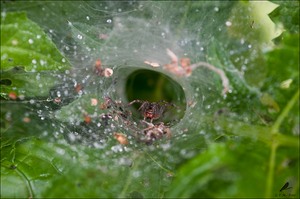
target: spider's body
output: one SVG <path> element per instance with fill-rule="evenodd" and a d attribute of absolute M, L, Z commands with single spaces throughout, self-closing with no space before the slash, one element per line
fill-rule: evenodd
<path fill-rule="evenodd" d="M 129 105 L 131 105 L 135 103 L 142 103 L 138 110 L 140 111 L 143 117 L 144 121 L 148 119 L 150 119 L 151 124 L 152 122 L 152 121 L 157 119 L 161 117 L 168 106 L 169 106 L 173 105 L 167 102 L 152 102 L 137 100 L 135 100 L 129 103 Z"/>
<path fill-rule="evenodd" d="M 150 144 L 154 141 L 162 138 L 165 136 L 170 139 L 171 133 L 169 126 L 165 125 L 164 122 L 160 121 L 153 123 L 153 120 L 157 120 L 157 119 L 161 118 L 165 111 L 171 106 L 176 107 L 176 105 L 165 101 L 153 102 L 139 100 L 135 100 L 131 102 L 126 106 L 119 101 L 115 101 L 106 95 L 104 98 L 104 102 L 100 105 L 100 109 L 104 110 L 107 109 L 113 109 L 107 113 L 101 114 L 101 118 L 105 123 L 105 125 L 108 125 L 108 121 L 111 120 L 123 122 L 128 128 L 134 131 L 133 135 L 138 137 L 140 141 L 147 143 L 145 144 Z M 142 126 L 132 122 L 131 113 L 127 108 L 134 103 L 139 103 L 141 104 L 138 109 L 140 112 L 143 119 L 141 122 Z M 121 144 L 128 144 L 126 137 L 122 134 L 118 133 L 113 134 L 117 140 Z"/>
<path fill-rule="evenodd" d="M 144 118 L 144 120 L 149 119 L 150 119 L 152 123 L 152 120 L 158 119 L 163 113 L 165 109 L 165 107 L 159 104 L 151 102 L 143 102 L 139 109 L 142 113 Z"/>

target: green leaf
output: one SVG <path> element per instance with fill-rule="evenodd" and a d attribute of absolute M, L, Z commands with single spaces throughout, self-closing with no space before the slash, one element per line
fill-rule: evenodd
<path fill-rule="evenodd" d="M 270 17 L 278 26 L 282 24 L 287 31 L 294 34 L 297 33 L 299 33 L 299 9 L 300 11 L 299 1 L 274 1 L 274 3 L 281 5 L 279 6 L 273 11 L 269 14 Z"/>
<path fill-rule="evenodd" d="M 52 71 L 52 73 L 56 73 L 56 71 L 63 71 L 70 68 L 70 65 L 66 59 L 61 54 L 51 40 L 42 30 L 38 25 L 28 19 L 27 18 L 25 12 L 3 12 L 1 16 L 1 96 L 6 97 L 6 99 L 9 92 L 14 92 L 18 95 L 22 95 L 27 97 L 40 96 L 44 96 L 48 94 L 50 88 L 53 87 L 57 78 L 53 77 L 50 73 L 45 75 L 45 71 Z"/>
<path fill-rule="evenodd" d="M 282 109 L 286 104 L 294 95 L 298 91 L 299 87 L 299 44 L 297 47 L 297 43 L 299 43 L 299 34 L 290 34 L 286 32 L 282 35 L 282 39 L 278 46 L 271 51 L 267 52 L 265 55 L 267 62 L 268 67 L 267 70 L 267 77 L 264 81 L 263 90 L 271 96 L 278 106 Z M 299 118 L 299 104 L 297 104 L 291 111 L 282 124 L 282 131 L 291 134 L 297 134 L 296 126 L 299 125 L 298 116 Z"/>
<path fill-rule="evenodd" d="M 42 30 L 39 26 L 30 20 L 27 20 L 26 13 L 22 12 L 16 13 L 8 13 L 10 12 L 1 14 L 1 70 L 8 70 L 13 68 L 17 66 L 22 67 L 27 71 L 61 70 L 69 69 L 69 65 L 67 61 L 60 53 L 51 40 Z"/>
<path fill-rule="evenodd" d="M 267 62 L 268 66 L 268 78 L 266 79 L 266 83 L 271 82 L 275 83 L 274 87 L 280 89 L 280 84 L 284 81 L 288 79 L 292 79 L 293 81 L 290 87 L 285 90 L 295 89 L 299 83 L 299 75 L 298 71 L 299 61 L 299 34 L 293 34 L 285 33 L 282 35 L 282 39 L 279 45 L 276 46 L 273 50 L 266 53 Z"/>
<path fill-rule="evenodd" d="M 16 92 L 17 95 L 22 95 L 27 97 L 46 96 L 49 94 L 49 90 L 53 87 L 59 82 L 58 78 L 53 75 L 55 74 L 51 74 L 43 72 L 32 72 L 16 71 L 12 69 L 13 70 L 6 71 L 1 74 L 1 81 L 7 81 L 11 82 L 10 84 L 6 85 L 1 85 L 1 94 L 3 97 L 7 97 L 7 93 Z"/>
<path fill-rule="evenodd" d="M 211 144 L 205 152 L 195 157 L 180 167 L 176 177 L 167 196 L 173 198 L 215 198 L 220 196 L 234 198 L 252 197 L 257 198 L 263 198 L 266 190 L 266 177 L 268 154 L 268 147 L 260 143 L 254 143 L 248 139 L 243 140 L 237 138 L 229 143 Z M 293 181 L 296 176 L 299 163 L 296 153 L 292 154 L 290 149 L 286 148 L 281 148 L 278 152 L 279 156 L 275 159 L 277 163 L 275 175 L 275 185 L 271 193 L 271 197 L 276 197 L 280 192 L 280 187 L 288 181 L 292 184 L 293 188 L 292 193 L 295 196 L 299 195 L 299 188 L 297 188 L 297 182 Z M 294 161 L 293 164 L 289 164 L 283 167 L 279 164 L 288 159 Z"/>
<path fill-rule="evenodd" d="M 40 197 L 43 190 L 49 185 L 48 180 L 57 175 L 61 175 L 64 170 L 68 168 L 67 163 L 71 163 L 71 156 L 72 152 L 68 150 L 62 145 L 50 143 L 46 143 L 40 140 L 34 138 L 18 139 L 14 143 L 7 145 L 1 147 L 1 197 Z"/>
<path fill-rule="evenodd" d="M 227 23 L 228 27 L 229 36 L 239 38 L 247 42 L 249 42 L 253 45 L 272 45 L 271 40 L 279 34 L 276 31 L 275 26 L 268 16 L 268 13 L 273 10 L 276 6 L 276 4 L 271 3 L 267 1 L 262 2 L 248 1 L 249 2 L 243 1 L 244 2 L 239 2 L 239 6 L 236 6 L 232 11 L 231 17 L 228 20 L 229 23 Z"/>

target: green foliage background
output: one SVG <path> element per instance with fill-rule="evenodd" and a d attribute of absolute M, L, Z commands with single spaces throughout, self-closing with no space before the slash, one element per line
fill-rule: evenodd
<path fill-rule="evenodd" d="M 138 3 L 114 2 L 37 2 L 10 2 L 2 1 L 1 6 L 1 198 L 46 197 L 94 197 L 113 198 L 117 197 L 142 198 L 152 197 L 193 198 L 244 197 L 263 198 L 299 198 L 299 1 L 274 1 L 278 6 L 268 15 L 260 10 L 260 2 L 256 3 L 240 1 L 230 2 L 213 1 L 163 2 L 142 2 Z M 98 40 L 91 32 L 101 29 L 105 33 L 110 33 L 114 27 L 105 20 L 116 17 L 119 7 L 126 17 L 140 18 L 142 22 L 158 20 L 169 25 L 175 39 L 190 38 L 203 41 L 205 49 L 202 54 L 192 42 L 182 48 L 194 62 L 205 60 L 223 69 L 230 80 L 232 91 L 225 98 L 220 95 L 221 85 L 218 78 L 203 70 L 196 70 L 189 79 L 183 80 L 185 85 L 190 85 L 185 93 L 195 100 L 203 93 L 207 99 L 199 102 L 192 108 L 187 108 L 185 117 L 171 129 L 173 136 L 171 140 L 160 140 L 150 146 L 131 140 L 128 150 L 118 151 L 112 149 L 118 144 L 111 136 L 104 133 L 105 129 L 84 124 L 82 114 L 78 107 L 83 107 L 88 114 L 100 114 L 104 112 L 89 105 L 89 98 L 103 99 L 97 86 L 87 88 L 87 94 L 81 95 L 73 94 L 73 98 L 64 101 L 59 105 L 49 101 L 53 87 L 62 84 L 61 74 L 68 74 L 70 70 L 83 63 L 79 56 L 87 46 L 96 52 L 109 45 L 123 46 L 119 33 L 107 43 Z M 96 131 L 107 140 L 102 148 L 89 145 L 90 130 Z M 283 31 L 278 37 L 273 38 L 268 16 Z M 83 139 L 75 143 L 70 143 L 66 137 L 69 132 L 79 132 Z M 62 45 L 76 45 L 81 49 L 66 51 Z M 9 98 L 11 91 L 22 97 L 16 101 Z M 86 38 L 82 44 L 75 38 L 79 32 Z M 91 18 L 90 24 L 86 23 L 86 15 L 99 17 Z M 290 189 L 279 191 L 288 181 Z M 106 12 L 93 9 L 96 4 Z M 223 26 L 227 21 L 232 21 L 232 26 Z M 138 26 L 129 23 L 135 31 Z M 30 118 L 30 123 L 24 122 L 24 118 Z M 250 50 L 240 42 L 250 45 Z M 247 61 L 247 71 L 242 67 Z M 98 58 L 91 53 L 91 60 Z M 108 79 L 106 86 L 113 83 Z M 79 125 L 71 126 L 74 121 Z M 242 75 L 236 71 L 244 71 Z M 71 20 L 72 26 L 67 25 Z M 197 92 L 200 87 L 201 93 Z"/>

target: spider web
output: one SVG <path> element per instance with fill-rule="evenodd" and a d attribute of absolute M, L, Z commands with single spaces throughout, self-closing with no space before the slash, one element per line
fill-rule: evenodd
<path fill-rule="evenodd" d="M 47 13 L 47 22 L 35 17 L 34 13 L 28 12 L 29 16 L 41 25 L 71 63 L 73 68 L 63 74 L 49 74 L 59 80 L 59 85 L 52 89 L 49 96 L 43 99 L 36 99 L 19 102 L 24 104 L 26 111 L 25 116 L 38 116 L 42 122 L 46 122 L 55 129 L 54 133 L 43 130 L 41 137 L 51 137 L 55 139 L 66 138 L 70 144 L 80 144 L 106 151 L 101 158 L 113 157 L 117 154 L 122 153 L 121 158 L 129 157 L 133 150 L 144 151 L 150 164 L 149 168 L 156 170 L 163 181 L 167 178 L 164 172 L 171 173 L 172 166 L 182 159 L 187 159 L 205 148 L 206 142 L 215 138 L 202 123 L 206 115 L 212 112 L 211 109 L 223 100 L 221 93 L 222 87 L 219 79 L 210 71 L 203 69 L 196 69 L 190 77 L 179 78 L 160 68 L 155 68 L 143 63 L 147 61 L 162 65 L 172 62 L 165 49 L 171 49 L 179 58 L 188 56 L 193 64 L 200 61 L 207 61 L 207 49 L 214 40 L 217 34 L 221 34 L 226 27 L 225 21 L 218 21 L 213 17 L 226 18 L 226 14 L 221 9 L 227 10 L 227 5 L 216 2 L 203 2 L 204 6 L 200 3 L 192 3 L 188 6 L 179 1 L 184 6 L 180 7 L 177 3 L 163 2 L 128 2 L 124 3 L 116 2 L 75 2 L 81 12 L 71 13 L 75 6 L 69 3 L 60 4 L 62 11 L 69 5 L 71 11 L 64 16 L 57 18 L 54 4 L 48 3 L 42 6 L 43 12 Z M 137 141 L 136 136 L 142 128 L 136 118 L 122 118 L 118 112 L 124 110 L 124 105 L 129 103 L 124 86 L 129 75 L 133 72 L 140 69 L 154 70 L 169 77 L 179 84 L 184 91 L 186 104 L 183 117 L 172 124 L 171 129 L 172 136 L 170 140 L 164 138 L 149 146 Z M 97 99 L 97 107 L 104 102 L 106 96 L 117 102 L 121 102 L 121 106 L 114 106 L 110 109 L 106 110 L 95 109 L 91 103 L 91 99 Z M 94 66 L 97 59 L 101 59 L 102 67 L 113 69 L 113 76 L 105 77 L 95 74 Z M 124 146 L 117 142 L 114 136 L 115 131 L 127 135 L 129 144 Z M 35 9 L 38 3 L 18 8 L 28 10 Z M 85 122 L 85 112 L 91 117 L 92 122 Z M 195 14 L 197 20 L 186 17 L 191 12 Z M 131 126 L 126 125 L 128 121 L 133 122 Z M 189 141 L 199 139 L 197 143 Z M 81 89 L 75 90 L 79 84 Z M 165 155 L 156 152 L 163 151 Z M 92 110 L 86 110 L 92 106 Z M 59 102 L 54 100 L 59 98 Z M 173 156 L 178 153 L 178 157 Z"/>
<path fill-rule="evenodd" d="M 207 34 L 202 30 L 205 22 L 211 13 L 215 13 L 219 11 L 217 6 L 210 6 L 211 11 L 203 13 L 198 17 L 202 19 L 189 30 L 181 30 L 177 27 L 182 25 L 181 17 L 177 17 L 178 13 L 171 14 L 166 3 L 160 2 L 156 4 L 144 2 L 139 4 L 132 3 L 124 12 L 121 4 L 119 9 L 113 5 L 104 7 L 96 3 L 81 3 L 82 9 L 91 11 L 85 16 L 85 20 L 76 21 L 71 19 L 67 21 L 72 34 L 72 38 L 76 41 L 73 45 L 62 45 L 63 50 L 67 55 L 70 48 L 77 49 L 72 53 L 71 61 L 75 56 L 74 68 L 72 72 L 76 78 L 84 84 L 86 94 L 97 93 L 98 99 L 108 96 L 115 100 L 119 100 L 124 104 L 128 103 L 126 96 L 124 85 L 127 77 L 133 70 L 140 69 L 154 69 L 144 64 L 145 60 L 163 65 L 171 62 L 170 57 L 166 54 L 166 49 L 171 49 L 179 57 L 189 57 L 196 61 L 205 59 L 205 54 L 204 50 L 213 38 L 213 34 Z M 186 78 L 178 78 L 169 74 L 165 71 L 159 69 L 155 71 L 169 75 L 185 89 L 186 101 L 192 104 L 194 108 L 197 103 L 196 110 L 200 112 L 210 108 L 211 104 L 204 105 L 206 95 L 219 96 L 219 92 L 212 75 L 205 70 L 197 71 L 197 74 L 188 79 Z M 100 80 L 92 80 L 93 72 L 91 69 L 95 61 L 100 58 L 105 67 L 113 68 L 114 74 L 112 78 L 100 78 Z M 191 109 L 188 107 L 182 122 L 174 126 L 177 130 L 173 135 L 174 139 L 182 139 L 182 135 L 185 137 L 187 129 L 178 130 L 178 125 L 193 122 L 191 126 L 198 126 L 198 121 L 190 118 L 194 113 L 190 113 Z M 118 131 L 129 133 L 126 129 L 121 129 L 124 125 L 119 129 L 112 129 L 111 132 Z M 152 16 L 146 19 L 140 17 L 146 13 Z M 218 29 L 224 28 L 227 24 L 222 24 Z M 117 127 L 121 124 L 114 124 Z M 198 86 L 190 86 L 194 84 Z"/>
<path fill-rule="evenodd" d="M 61 83 L 58 87 L 54 88 L 47 100 L 36 100 L 35 103 L 48 103 L 58 97 L 62 99 L 61 107 L 68 104 L 75 99 L 87 95 L 96 94 L 100 102 L 104 96 L 108 96 L 115 100 L 121 100 L 125 105 L 128 101 L 124 92 L 124 88 L 119 88 L 125 83 L 127 74 L 123 74 L 124 71 L 130 71 L 140 69 L 154 69 L 148 65 L 144 65 L 144 61 L 149 61 L 163 65 L 171 62 L 170 58 L 166 52 L 166 48 L 170 49 L 179 57 L 187 57 L 191 58 L 192 62 L 205 61 L 205 50 L 214 36 L 212 33 L 207 34 L 207 29 L 210 30 L 210 27 L 204 27 L 207 19 L 212 17 L 216 13 L 220 11 L 218 5 L 209 5 L 210 10 L 201 14 L 199 9 L 191 9 L 198 14 L 199 22 L 188 29 L 180 29 L 183 23 L 188 23 L 188 19 L 182 20 L 185 10 L 181 10 L 176 13 L 171 13 L 177 8 L 169 9 L 167 4 L 163 2 L 151 3 L 147 2 L 139 3 L 113 4 L 109 3 L 106 5 L 93 2 L 81 2 L 79 6 L 82 12 L 80 15 L 83 19 L 78 17 L 68 16 L 63 20 L 68 21 L 63 28 L 71 31 L 62 35 L 60 29 L 53 29 L 46 25 L 44 25 L 50 36 L 55 41 L 59 41 L 57 45 L 73 65 L 73 69 L 60 77 Z M 212 75 L 206 75 L 210 72 L 201 69 L 189 78 L 178 78 L 169 74 L 165 71 L 159 69 L 155 71 L 166 74 L 177 81 L 185 89 L 186 101 L 194 105 L 202 112 L 204 108 L 205 94 L 202 92 L 209 92 L 218 96 L 219 92 L 215 85 L 215 80 Z M 97 59 L 101 59 L 104 67 L 108 67 L 114 69 L 114 75 L 110 78 L 99 77 L 95 76 L 93 68 Z M 74 93 L 74 86 L 79 84 L 84 88 L 78 93 Z M 43 8 L 50 12 L 48 15 L 56 15 L 49 9 L 52 5 L 47 5 Z M 51 111 L 49 116 L 46 110 L 46 115 L 52 119 L 55 119 L 55 111 Z M 225 28 L 225 24 L 214 24 L 219 29 Z M 190 113 L 188 108 L 184 118 L 188 118 Z M 147 15 L 151 16 L 145 19 L 140 16 Z M 204 90 L 209 87 L 209 91 Z M 206 109 L 210 106 L 206 104 Z M 72 124 L 82 124 L 77 122 Z"/>

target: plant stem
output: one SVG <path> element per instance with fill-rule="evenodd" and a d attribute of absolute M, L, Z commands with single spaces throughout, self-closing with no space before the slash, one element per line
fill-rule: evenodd
<path fill-rule="evenodd" d="M 293 97 L 288 103 L 285 107 L 282 112 L 277 119 L 274 124 L 272 128 L 272 133 L 275 134 L 279 131 L 279 128 L 285 117 L 286 117 L 293 106 L 299 98 L 299 90 L 298 90 Z"/>
<path fill-rule="evenodd" d="M 272 139 L 271 152 L 269 162 L 269 168 L 267 177 L 266 188 L 265 198 L 270 198 L 273 187 L 274 175 L 275 166 L 276 158 L 276 152 L 277 148 L 279 145 L 277 141 L 278 140 Z M 283 110 L 277 119 L 272 127 L 271 132 L 271 136 L 275 137 L 278 132 L 279 132 L 279 128 L 283 121 L 287 116 L 289 112 L 293 106 L 297 101 L 299 98 L 299 89 L 288 103 Z"/>
<path fill-rule="evenodd" d="M 22 171 L 17 168 L 15 170 L 17 174 L 21 176 L 24 180 L 27 187 L 28 193 L 29 191 L 29 197 L 27 198 L 33 198 L 33 191 L 32 186 L 30 181 L 27 177 Z"/>
<path fill-rule="evenodd" d="M 270 198 L 271 197 L 271 193 L 273 186 L 274 176 L 274 172 L 276 157 L 276 150 L 278 146 L 274 141 L 271 146 L 271 152 L 269 162 L 269 168 L 267 178 L 266 187 L 266 191 L 265 196 L 266 198 Z"/>

